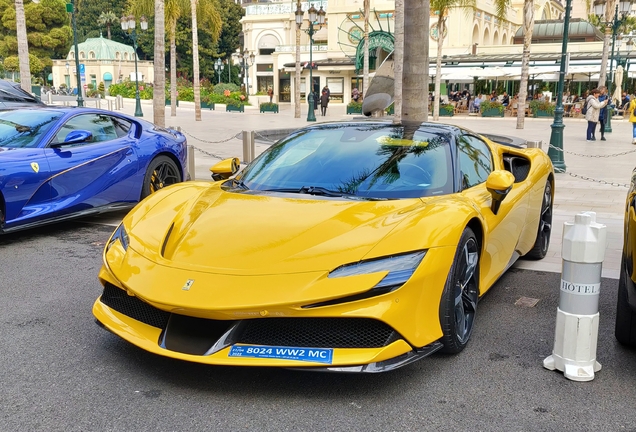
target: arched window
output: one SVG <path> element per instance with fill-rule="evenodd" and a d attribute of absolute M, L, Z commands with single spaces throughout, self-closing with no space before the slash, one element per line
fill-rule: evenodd
<path fill-rule="evenodd" d="M 120 52 L 116 52 L 115 55 L 116 60 L 119 60 L 121 58 L 121 54 Z"/>
<path fill-rule="evenodd" d="M 95 53 L 94 51 L 90 51 L 89 54 L 89 59 L 95 59 L 96 57 Z"/>
<path fill-rule="evenodd" d="M 85 53 L 82 51 L 79 52 L 80 58 L 81 59 L 85 59 Z"/>
<path fill-rule="evenodd" d="M 126 51 L 124 54 L 124 60 L 128 60 L 128 54 Z"/>

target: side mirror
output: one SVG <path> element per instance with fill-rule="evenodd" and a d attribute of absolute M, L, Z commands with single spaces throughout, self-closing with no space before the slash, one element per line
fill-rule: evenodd
<path fill-rule="evenodd" d="M 94 135 L 90 131 L 86 130 L 74 130 L 69 132 L 62 143 L 55 143 L 50 146 L 54 148 L 59 147 L 64 145 L 75 144 L 90 141 Z"/>
<path fill-rule="evenodd" d="M 233 158 L 229 158 L 221 161 L 211 167 L 210 170 L 212 173 L 212 178 L 216 181 L 223 180 L 227 179 L 238 172 L 240 167 L 240 162 L 239 158 L 235 157 Z"/>
<path fill-rule="evenodd" d="M 502 170 L 498 170 L 491 172 L 486 181 L 486 187 L 492 197 L 491 211 L 495 214 L 497 214 L 500 207 L 501 203 L 505 198 L 512 188 L 515 180 L 513 174 L 508 171 Z"/>

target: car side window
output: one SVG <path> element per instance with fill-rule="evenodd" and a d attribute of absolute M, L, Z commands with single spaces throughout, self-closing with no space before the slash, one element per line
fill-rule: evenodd
<path fill-rule="evenodd" d="M 113 120 L 110 116 L 101 114 L 82 114 L 69 119 L 60 129 L 57 133 L 54 141 L 58 143 L 63 143 L 69 133 L 75 130 L 86 130 L 91 132 L 93 136 L 92 140 L 85 144 L 95 143 L 113 140 L 118 138 L 118 134 L 114 124 Z"/>
<path fill-rule="evenodd" d="M 122 137 L 127 136 L 129 132 L 132 125 L 131 122 L 128 121 L 124 119 L 117 117 L 112 117 L 112 120 L 118 137 Z"/>
<path fill-rule="evenodd" d="M 493 171 L 492 155 L 490 149 L 486 143 L 477 137 L 470 135 L 461 135 L 458 140 L 458 150 L 462 189 L 466 189 L 485 182 L 488 176 Z"/>

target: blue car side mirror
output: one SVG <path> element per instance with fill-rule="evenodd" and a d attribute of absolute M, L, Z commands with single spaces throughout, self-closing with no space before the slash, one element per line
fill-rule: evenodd
<path fill-rule="evenodd" d="M 92 140 L 93 135 L 90 131 L 86 130 L 74 130 L 69 133 L 65 138 L 63 143 L 61 143 L 62 145 L 80 143 Z"/>

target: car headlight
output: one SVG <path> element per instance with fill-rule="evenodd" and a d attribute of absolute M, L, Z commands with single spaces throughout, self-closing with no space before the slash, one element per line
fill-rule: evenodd
<path fill-rule="evenodd" d="M 129 242 L 128 235 L 122 222 L 117 228 L 111 238 L 106 248 L 107 252 L 115 242 L 119 240 L 124 250 L 127 250 Z"/>
<path fill-rule="evenodd" d="M 337 268 L 330 273 L 328 277 L 331 278 L 343 277 L 381 272 L 389 272 L 373 289 L 389 287 L 398 287 L 405 283 L 412 275 L 426 254 L 425 250 L 405 254 L 392 256 L 345 265 Z"/>

